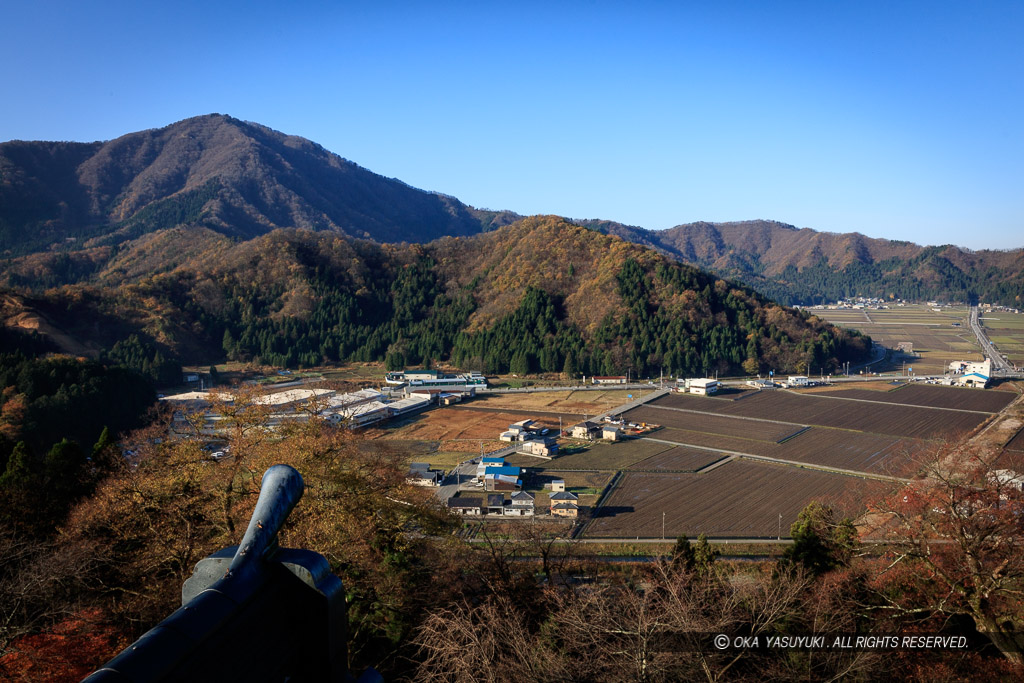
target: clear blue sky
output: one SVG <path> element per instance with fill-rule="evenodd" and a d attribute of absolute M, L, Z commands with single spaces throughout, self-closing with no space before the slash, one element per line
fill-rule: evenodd
<path fill-rule="evenodd" d="M 306 137 L 375 172 L 449 194 L 477 207 L 613 220 L 658 230 L 689 221 L 769 218 L 819 230 L 978 248 L 1024 248 L 1024 2 L 560 2 L 556 3 L 410 2 L 102 2 L 2 0 L 0 28 L 0 138 L 93 141 L 216 111 Z"/>

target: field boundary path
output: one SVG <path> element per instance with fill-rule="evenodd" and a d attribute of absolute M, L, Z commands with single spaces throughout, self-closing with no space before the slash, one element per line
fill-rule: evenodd
<path fill-rule="evenodd" d="M 803 393 L 799 391 L 783 389 L 782 392 L 803 396 L 809 396 L 813 398 L 823 398 L 835 400 L 861 402 L 889 406 L 897 406 L 913 408 L 922 408 L 930 410 L 940 410 L 984 415 L 991 416 L 999 413 L 1001 411 L 984 411 L 961 408 L 956 408 L 936 406 L 928 406 L 906 403 L 900 403 L 893 401 L 882 401 L 870 399 L 828 395 L 827 393 L 819 392 L 811 394 Z"/>

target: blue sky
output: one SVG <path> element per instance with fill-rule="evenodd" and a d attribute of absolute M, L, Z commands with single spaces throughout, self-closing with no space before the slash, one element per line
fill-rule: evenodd
<path fill-rule="evenodd" d="M 477 207 L 615 220 L 658 230 L 689 221 L 769 218 L 813 229 L 976 248 L 1024 248 L 1024 2 L 566 2 L 562 3 L 392 2 L 76 2 L 3 0 L 0 27 L 0 138 L 93 141 L 216 111 L 306 137 L 371 170 L 429 190 L 443 191 Z"/>

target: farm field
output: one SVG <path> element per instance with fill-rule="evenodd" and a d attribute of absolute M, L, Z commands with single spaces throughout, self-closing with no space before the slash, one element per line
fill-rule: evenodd
<path fill-rule="evenodd" d="M 893 476 L 909 476 L 916 467 L 913 463 L 913 455 L 926 445 L 921 441 L 820 427 L 814 427 L 781 445 L 770 453 L 764 454 L 780 459 L 856 471 Z"/>
<path fill-rule="evenodd" d="M 902 477 L 913 475 L 915 452 L 945 438 L 970 431 L 1016 398 L 1016 392 L 968 390 L 919 384 L 898 386 L 876 382 L 856 383 L 843 388 L 824 388 L 819 392 L 737 390 L 719 398 L 672 394 L 625 412 L 625 419 L 662 425 L 647 436 L 614 443 L 562 441 L 564 453 L 550 460 L 519 454 L 508 456 L 509 464 L 526 468 L 523 479 L 540 507 L 548 505 L 544 482 L 562 478 L 580 497 L 585 538 L 660 537 L 662 511 L 666 512 L 666 535 L 707 533 L 717 538 L 775 537 L 781 513 L 783 536 L 806 503 L 817 498 L 859 515 L 866 496 L 890 483 L 871 479 L 881 475 Z M 411 461 L 424 461 L 445 469 L 478 454 L 482 441 L 487 452 L 510 444 L 497 441 L 497 436 L 518 420 L 532 418 L 551 429 L 570 426 L 585 414 L 592 416 L 625 404 L 627 391 L 494 394 L 452 407 L 438 408 L 365 433 L 375 442 L 397 449 Z M 586 518 L 610 480 L 617 482 L 593 520 Z M 579 396 L 586 393 L 600 397 L 582 410 Z M 1018 436 L 1008 448 L 1024 448 L 1024 436 Z M 779 459 L 778 463 L 746 459 L 744 455 Z M 862 477 L 841 474 L 828 468 L 866 474 Z"/>
<path fill-rule="evenodd" d="M 906 384 L 886 392 L 872 391 L 859 388 L 853 389 L 834 389 L 822 394 L 843 398 L 851 398 L 925 407 L 947 408 L 995 413 L 999 412 L 1016 398 L 1016 392 L 1010 391 L 982 390 L 921 384 Z"/>
<path fill-rule="evenodd" d="M 727 456 L 710 451 L 693 448 L 679 447 L 669 447 L 668 450 L 635 463 L 626 469 L 633 471 L 662 471 L 691 472 L 699 470 L 723 459 Z"/>
<path fill-rule="evenodd" d="M 1006 450 L 1017 452 L 1024 453 L 1024 429 L 1021 429 L 1005 446 Z"/>
<path fill-rule="evenodd" d="M 823 394 L 803 394 L 787 391 L 772 391 L 749 397 L 739 401 L 725 402 L 711 406 L 720 414 L 779 420 L 783 421 L 798 415 L 803 424 L 853 430 L 902 437 L 932 439 L 949 438 L 967 433 L 986 420 L 986 414 L 830 397 Z M 654 406 L 668 399 L 686 399 L 686 396 L 671 396 L 656 400 Z M 705 405 L 712 399 L 703 399 Z"/>
<path fill-rule="evenodd" d="M 512 410 L 529 410 L 549 413 L 578 416 L 581 420 L 584 415 L 593 416 L 606 412 L 629 401 L 627 395 L 636 391 L 619 390 L 541 392 L 533 393 L 487 393 L 474 400 L 471 405 L 483 405 L 489 408 L 502 408 Z"/>
<path fill-rule="evenodd" d="M 829 309 L 811 309 L 813 314 L 839 326 L 857 329 L 890 348 L 894 348 L 900 342 L 912 342 L 914 352 L 921 354 L 921 358 L 914 360 L 912 366 L 916 374 L 941 374 L 952 360 L 982 360 L 981 350 L 967 323 L 969 308 L 965 306 L 943 307 L 939 313 L 922 304 L 908 304 L 904 306 L 880 310 Z M 902 369 L 902 363 L 897 363 L 886 369 Z"/>
<path fill-rule="evenodd" d="M 693 412 L 678 408 L 672 408 L 656 405 L 640 407 L 627 412 L 626 417 L 633 422 L 645 422 L 658 424 L 668 428 L 770 442 L 779 442 L 792 437 L 806 426 L 789 422 L 778 422 L 755 419 L 728 417 L 709 413 Z"/>
<path fill-rule="evenodd" d="M 528 416 L 516 412 L 468 410 L 455 407 L 441 407 L 365 430 L 369 439 L 419 440 L 482 440 L 500 443 L 498 436 L 508 429 L 509 425 Z M 537 420 L 557 430 L 558 422 L 557 415 L 553 421 L 549 418 Z"/>
<path fill-rule="evenodd" d="M 703 474 L 658 474 L 642 472 L 627 472 L 583 532 L 586 538 L 608 538 L 661 537 L 664 512 L 664 537 L 671 538 L 683 534 L 693 538 L 702 533 L 719 538 L 774 538 L 781 533 L 786 534 L 802 508 L 815 499 L 825 500 L 840 510 L 859 511 L 866 496 L 883 488 L 882 484 L 845 476 L 775 465 L 734 460 Z"/>

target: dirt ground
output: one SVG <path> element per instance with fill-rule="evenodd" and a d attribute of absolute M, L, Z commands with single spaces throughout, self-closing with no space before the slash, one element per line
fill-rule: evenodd
<path fill-rule="evenodd" d="M 556 414 L 563 413 L 592 416 L 603 413 L 630 401 L 628 394 L 639 395 L 638 390 L 609 390 L 607 391 L 573 391 L 526 393 L 515 393 L 491 395 L 475 400 L 472 405 L 482 405 L 489 408 L 502 408 L 549 412 Z"/>

